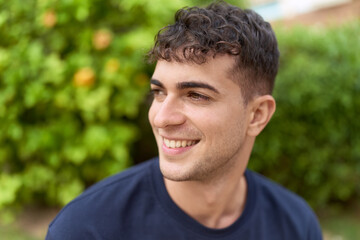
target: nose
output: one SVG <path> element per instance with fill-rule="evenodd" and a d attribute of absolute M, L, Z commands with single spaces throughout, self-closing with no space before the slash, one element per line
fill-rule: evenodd
<path fill-rule="evenodd" d="M 161 102 L 156 102 L 154 101 L 151 107 L 149 115 L 153 115 L 152 123 L 154 127 L 160 128 L 164 128 L 170 126 L 174 126 L 183 124 L 186 120 L 186 116 L 183 112 L 183 108 L 182 104 L 178 99 L 168 96 L 167 96 L 165 100 Z"/>

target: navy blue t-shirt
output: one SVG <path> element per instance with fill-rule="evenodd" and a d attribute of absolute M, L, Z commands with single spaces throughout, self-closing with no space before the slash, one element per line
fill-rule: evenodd
<path fill-rule="evenodd" d="M 46 240 L 90 240 L 95 239 L 100 240 L 112 240 L 116 239 L 125 240 L 206 240 L 210 239 L 237 240 L 322 240 L 322 234 L 316 216 L 304 200 L 284 188 L 249 170 L 245 172 L 248 188 L 246 203 L 242 215 L 229 227 L 222 229 L 213 229 L 205 227 L 182 211 L 172 200 L 168 194 L 159 167 L 157 158 L 131 168 L 123 172 L 103 180 L 87 190 L 61 210 L 55 219 L 50 224 Z"/>

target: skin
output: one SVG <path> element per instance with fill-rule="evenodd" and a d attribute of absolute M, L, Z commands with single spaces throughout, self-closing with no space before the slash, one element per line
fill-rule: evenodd
<path fill-rule="evenodd" d="M 246 199 L 247 186 L 244 174 L 254 142 L 256 137 L 267 124 L 275 110 L 275 102 L 271 95 L 255 96 L 249 103 L 245 104 L 239 86 L 231 77 L 231 68 L 236 63 L 232 56 L 223 55 L 211 58 L 204 64 L 199 65 L 190 63 L 169 62 L 161 60 L 157 63 L 151 82 L 151 88 L 155 98 L 149 111 L 149 120 L 153 130 L 159 151 L 160 167 L 169 195 L 180 208 L 203 225 L 212 228 L 223 228 L 232 224 L 242 213 Z M 193 141 L 194 145 L 176 148 L 167 147 L 163 139 Z"/>

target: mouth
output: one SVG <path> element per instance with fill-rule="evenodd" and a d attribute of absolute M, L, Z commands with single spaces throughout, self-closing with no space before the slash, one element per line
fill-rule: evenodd
<path fill-rule="evenodd" d="M 183 148 L 189 147 L 197 144 L 200 140 L 173 140 L 165 138 L 163 138 L 164 145 L 168 148 L 172 149 Z"/>

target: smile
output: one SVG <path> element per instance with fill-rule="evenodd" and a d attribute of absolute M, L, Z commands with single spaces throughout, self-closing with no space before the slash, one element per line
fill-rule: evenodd
<path fill-rule="evenodd" d="M 188 147 L 194 145 L 200 141 L 196 140 L 172 140 L 164 138 L 163 138 L 165 146 L 169 148 L 181 148 Z"/>

